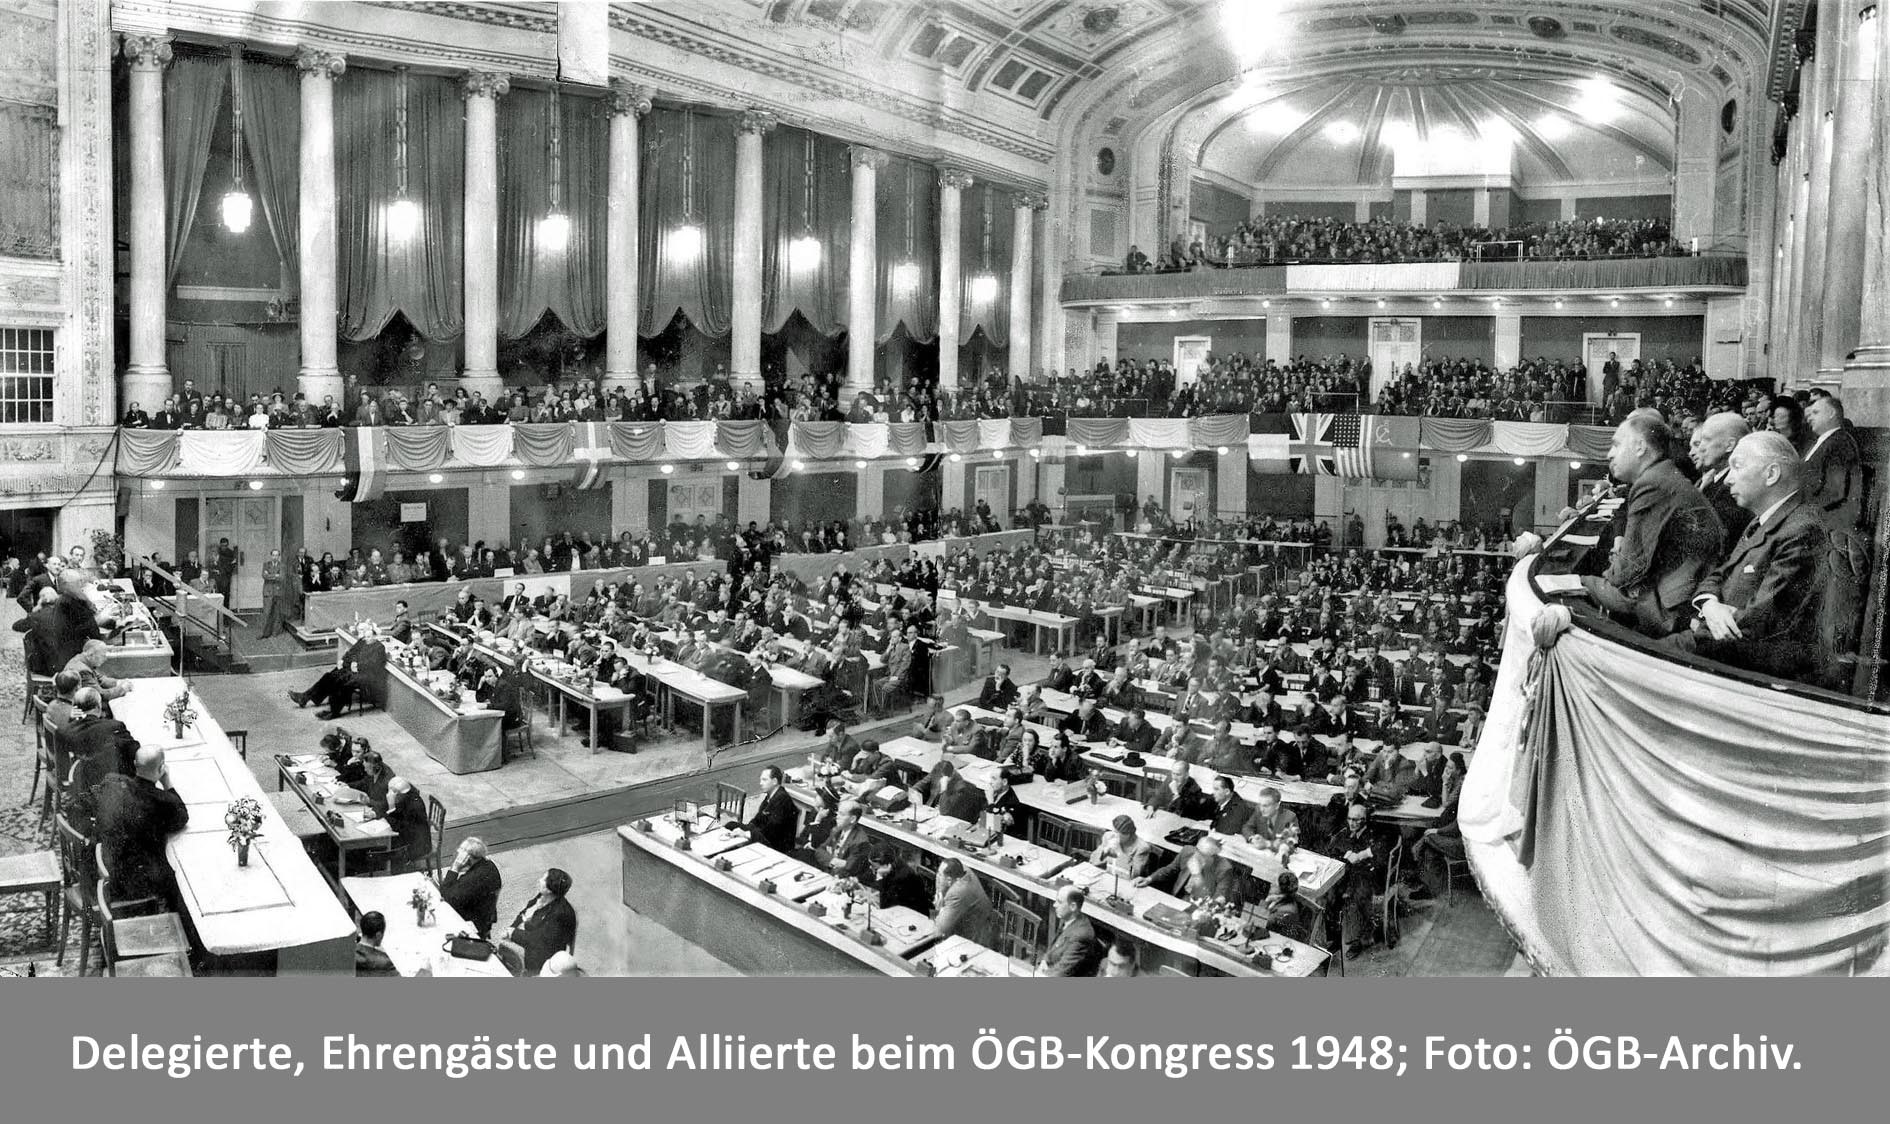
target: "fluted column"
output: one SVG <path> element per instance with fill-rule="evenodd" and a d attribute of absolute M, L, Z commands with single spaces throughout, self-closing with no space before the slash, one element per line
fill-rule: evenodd
<path fill-rule="evenodd" d="M 1047 209 L 1047 199 L 1039 193 L 1025 193 L 1016 197 L 1013 213 L 1013 232 L 1010 279 L 1010 334 L 1008 375 L 1028 382 L 1035 377 L 1033 365 L 1033 325 L 1032 321 L 1034 284 L 1034 232 L 1036 212 Z"/>
<path fill-rule="evenodd" d="M 1797 337 L 1784 374 L 1789 386 L 1805 386 L 1813 381 L 1822 349 L 1823 295 L 1819 290 L 1824 277 L 1825 241 L 1832 187 L 1832 141 L 1835 128 L 1833 105 L 1839 61 L 1839 19 L 1820 20 L 1808 112 L 1801 118 L 1807 133 L 1809 156 L 1806 205 L 1801 211 L 1800 229 L 1804 245 L 1801 261 L 1802 276 L 1798 284 Z"/>
<path fill-rule="evenodd" d="M 848 367 L 845 391 L 849 401 L 863 390 L 870 391 L 874 384 L 877 329 L 876 314 L 878 292 L 876 235 L 877 173 L 890 162 L 887 153 L 857 144 L 850 149 L 852 179 L 851 234 L 849 270 Z"/>
<path fill-rule="evenodd" d="M 1863 427 L 1890 427 L 1890 317 L 1881 313 L 1890 306 L 1890 79 L 1872 82 L 1867 117 L 1871 127 L 1866 143 L 1870 153 L 1857 188 L 1864 201 L 1860 306 L 1873 312 L 1862 319 L 1854 357 L 1847 362 L 1842 384 L 1847 416 Z M 1876 74 L 1881 78 L 1890 78 L 1890 25 L 1881 14 L 1875 21 Z"/>
<path fill-rule="evenodd" d="M 733 275 L 731 315 L 731 380 L 757 386 L 761 377 L 761 313 L 762 309 L 764 136 L 778 124 L 775 114 L 753 108 L 741 115 L 737 135 L 734 244 L 732 257 Z"/>
<path fill-rule="evenodd" d="M 1823 324 L 1818 360 L 1819 382 L 1841 381 L 1846 356 L 1859 342 L 1862 285 L 1866 236 L 1866 192 L 1858 189 L 1871 164 L 1884 158 L 1868 148 L 1873 132 L 1871 117 L 1881 21 L 1874 4 L 1860 15 L 1854 3 L 1838 8 L 1842 26 L 1837 87 L 1823 285 Z"/>
<path fill-rule="evenodd" d="M 335 80 L 346 70 L 344 55 L 303 47 L 295 55 L 300 75 L 299 208 L 299 294 L 300 365 L 297 389 L 318 406 L 327 395 L 342 401 L 342 380 L 338 366 L 338 263 L 336 174 L 333 105 Z"/>
<path fill-rule="evenodd" d="M 497 238 L 498 212 L 496 100 L 510 90 L 507 76 L 473 70 L 460 79 L 460 92 L 466 104 L 465 137 L 463 284 L 464 318 L 464 366 L 460 381 L 469 391 L 484 394 L 490 402 L 500 393 L 502 382 L 497 368 L 498 282 Z"/>
<path fill-rule="evenodd" d="M 652 110 L 652 97 L 648 88 L 613 82 L 606 104 L 610 119 L 606 248 L 606 387 L 638 388 L 637 349 L 641 308 L 639 243 L 640 175 L 640 119 Z"/>
<path fill-rule="evenodd" d="M 962 272 L 961 251 L 962 191 L 973 184 L 973 176 L 967 171 L 952 166 L 939 169 L 939 304 L 937 334 L 938 360 L 938 385 L 940 389 L 955 391 L 958 385 L 960 334 L 962 315 Z"/>
<path fill-rule="evenodd" d="M 163 71 L 173 55 L 169 36 L 127 35 L 122 49 L 130 64 L 131 197 L 129 218 L 131 263 L 129 360 L 123 386 L 125 402 L 137 402 L 148 412 L 155 412 L 173 391 L 166 353 L 166 301 L 167 279 L 166 209 L 163 155 Z"/>

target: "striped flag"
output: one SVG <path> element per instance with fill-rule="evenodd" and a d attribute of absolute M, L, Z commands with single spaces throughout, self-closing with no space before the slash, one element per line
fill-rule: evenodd
<path fill-rule="evenodd" d="M 573 453 L 577 462 L 572 479 L 573 486 L 580 490 L 599 489 L 606 483 L 606 462 L 613 458 L 607 422 L 578 422 L 575 436 L 579 444 Z"/>
<path fill-rule="evenodd" d="M 346 478 L 339 497 L 350 504 L 381 498 L 386 481 L 386 459 L 379 442 L 383 439 L 381 431 L 375 427 L 358 426 L 345 428 L 343 446 Z"/>
<path fill-rule="evenodd" d="M 1355 414 L 1337 415 L 1329 432 L 1334 449 L 1336 474 L 1348 479 L 1371 479 L 1374 475 L 1373 455 L 1377 434 L 1376 419 L 1367 419 Z"/>
<path fill-rule="evenodd" d="M 1247 444 L 1250 470 L 1258 474 L 1290 474 L 1293 470 L 1291 460 L 1291 437 L 1284 433 L 1254 433 L 1249 436 Z"/>
<path fill-rule="evenodd" d="M 1289 446 L 1289 460 L 1293 472 L 1299 474 L 1322 475 L 1336 475 L 1336 468 L 1329 434 L 1334 422 L 1334 415 L 1323 413 L 1291 415 L 1293 434 Z"/>

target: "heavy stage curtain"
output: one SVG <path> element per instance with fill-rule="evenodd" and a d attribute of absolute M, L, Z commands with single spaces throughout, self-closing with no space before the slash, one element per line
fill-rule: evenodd
<path fill-rule="evenodd" d="M 342 337 L 355 342 L 376 337 L 395 314 L 400 312 L 428 340 L 451 339 L 463 331 L 464 106 L 452 80 L 440 77 L 407 76 L 406 197 L 419 206 L 420 228 L 411 238 L 398 238 L 388 225 L 389 206 L 396 200 L 396 127 L 399 84 L 393 72 L 351 69 L 335 91 L 339 272 Z"/>
<path fill-rule="evenodd" d="M 992 347 L 1003 348 L 1009 345 L 1009 299 L 1014 193 L 982 182 L 963 192 L 960 238 L 961 262 L 961 343 L 968 343 L 980 328 Z M 995 283 L 988 298 L 979 297 L 980 277 Z"/>
<path fill-rule="evenodd" d="M 887 344 L 901 324 L 914 343 L 929 344 L 937 337 L 938 244 L 936 171 L 929 165 L 895 156 L 879 174 L 876 217 L 876 273 L 878 292 L 877 344 Z"/>
<path fill-rule="evenodd" d="M 229 83 L 229 57 L 180 54 L 164 74 L 164 143 L 163 150 L 168 241 L 167 279 L 174 279 L 197 214 L 212 139 Z"/>
<path fill-rule="evenodd" d="M 644 338 L 660 335 L 680 312 L 698 332 L 711 337 L 725 336 L 730 328 L 734 210 L 734 158 L 737 122 L 731 117 L 677 109 L 656 108 L 640 128 L 642 151 L 639 206 L 640 286 L 643 301 L 638 330 Z"/>
<path fill-rule="evenodd" d="M 766 136 L 764 165 L 763 304 L 761 325 L 763 333 L 778 333 L 796 311 L 821 335 L 834 336 L 846 330 L 851 219 L 851 171 L 846 144 L 799 128 L 783 127 Z M 790 253 L 791 244 L 806 237 L 818 244 L 817 260 L 810 261 Z"/>
<path fill-rule="evenodd" d="M 294 67 L 245 56 L 241 89 L 244 143 L 263 220 L 289 276 L 299 276 L 300 78 Z"/>
<path fill-rule="evenodd" d="M 548 311 L 577 336 L 594 337 L 606 326 L 604 238 L 608 204 L 608 126 L 601 99 L 529 88 L 516 89 L 500 100 L 498 112 L 499 208 L 499 335 L 511 340 L 526 335 Z M 568 235 L 562 247 L 546 239 L 544 221 L 553 212 L 552 181 L 558 176 L 557 212 L 568 218 Z M 555 170 L 551 150 L 553 104 L 558 108 L 560 151 Z"/>
<path fill-rule="evenodd" d="M 1482 888 L 1532 961 L 1554 974 L 1727 975 L 1884 974 L 1890 917 L 1890 726 L 1872 713 L 1714 674 L 1581 629 L 1557 632 L 1561 607 L 1543 607 L 1528 584 L 1525 564 L 1510 577 L 1508 634 L 1493 707 L 1463 792 L 1461 824 Z"/>

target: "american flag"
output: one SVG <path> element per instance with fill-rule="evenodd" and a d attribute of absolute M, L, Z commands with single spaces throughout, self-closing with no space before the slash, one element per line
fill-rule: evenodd
<path fill-rule="evenodd" d="M 1373 451 L 1377 441 L 1376 424 L 1356 414 L 1337 415 L 1330 429 L 1330 438 L 1335 450 L 1334 458 L 1337 475 L 1349 479 L 1369 479 L 1374 476 Z"/>

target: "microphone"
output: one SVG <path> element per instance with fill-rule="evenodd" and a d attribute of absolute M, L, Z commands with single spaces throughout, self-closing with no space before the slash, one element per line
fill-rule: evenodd
<path fill-rule="evenodd" d="M 1560 526 L 1542 545 L 1541 550 L 1546 551 L 1561 541 L 1598 509 L 1609 500 L 1619 498 L 1625 494 L 1626 486 L 1615 482 L 1610 482 L 1608 486 L 1574 509 L 1574 515 Z"/>

